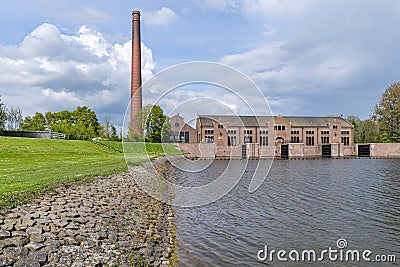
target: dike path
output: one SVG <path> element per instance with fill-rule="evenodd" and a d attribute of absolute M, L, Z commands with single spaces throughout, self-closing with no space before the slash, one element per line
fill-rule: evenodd
<path fill-rule="evenodd" d="M 138 166 L 130 172 L 97 179 L 93 182 L 72 185 L 46 193 L 32 202 L 7 211 L 0 215 L 0 267 L 7 266 L 75 266 L 171 266 L 174 256 L 174 215 L 171 207 L 152 198 L 139 188 L 132 175 L 139 175 L 147 171 L 146 167 Z"/>

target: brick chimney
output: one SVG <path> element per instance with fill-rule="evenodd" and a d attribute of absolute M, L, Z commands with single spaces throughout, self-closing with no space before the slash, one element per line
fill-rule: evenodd
<path fill-rule="evenodd" d="M 143 134 L 140 120 L 137 119 L 137 114 L 142 108 L 142 92 L 141 85 L 142 87 L 141 64 L 141 49 L 140 26 L 140 11 L 132 11 L 132 55 L 131 78 L 131 103 L 130 126 L 135 131 L 133 132 Z"/>

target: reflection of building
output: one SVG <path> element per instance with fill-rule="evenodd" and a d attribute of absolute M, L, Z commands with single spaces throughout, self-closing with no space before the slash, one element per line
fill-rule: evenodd
<path fill-rule="evenodd" d="M 213 143 L 215 146 L 215 155 L 218 157 L 258 157 L 281 156 L 285 155 L 293 157 L 316 156 L 330 155 L 328 156 L 345 156 L 354 154 L 353 133 L 353 126 L 341 117 L 337 116 L 323 117 L 265 116 L 209 116 L 199 115 L 196 122 L 197 138 L 197 143 Z"/>
<path fill-rule="evenodd" d="M 192 127 L 186 123 L 184 122 L 184 118 L 178 114 L 177 114 L 170 118 L 171 131 L 170 140 L 171 142 L 188 143 L 195 143 L 196 141 L 196 130 Z"/>

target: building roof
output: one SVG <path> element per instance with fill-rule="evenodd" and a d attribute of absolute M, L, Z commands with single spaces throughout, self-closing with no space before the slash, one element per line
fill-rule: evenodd
<path fill-rule="evenodd" d="M 288 119 L 290 122 L 292 126 L 297 127 L 295 126 L 301 127 L 299 126 L 317 127 L 328 126 L 329 124 L 333 124 L 337 123 L 341 125 L 343 126 L 341 127 L 352 127 L 352 124 L 351 124 L 341 117 L 339 116 L 317 117 L 295 116 L 284 116 L 284 118 Z"/>
<path fill-rule="evenodd" d="M 202 126 L 208 126 L 212 127 L 213 126 L 213 122 L 217 121 L 228 125 L 232 127 L 239 126 L 247 126 L 251 127 L 262 126 L 267 126 L 269 122 L 270 123 L 273 123 L 273 118 L 270 116 L 234 116 L 212 115 L 199 115 L 200 122 Z"/>
<path fill-rule="evenodd" d="M 299 116 L 237 116 L 215 115 L 200 115 L 198 116 L 201 126 L 212 127 L 215 121 L 225 124 L 229 125 L 230 127 L 241 126 L 255 127 L 268 125 L 268 123 L 273 123 L 274 119 L 283 118 L 289 121 L 293 127 L 325 127 L 331 124 L 337 123 L 345 127 L 352 127 L 352 125 L 340 116 L 315 117 Z"/>

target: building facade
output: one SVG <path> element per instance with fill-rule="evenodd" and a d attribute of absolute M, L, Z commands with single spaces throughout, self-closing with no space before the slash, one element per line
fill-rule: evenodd
<path fill-rule="evenodd" d="M 196 130 L 184 121 L 184 118 L 178 113 L 170 118 L 171 133 L 170 136 L 170 142 L 177 143 L 195 143 L 197 139 L 196 138 Z"/>
<path fill-rule="evenodd" d="M 324 155 L 335 156 L 352 156 L 355 152 L 353 126 L 340 116 L 318 117 L 274 116 L 217 116 L 199 115 L 196 122 L 197 142 L 201 144 L 213 144 L 213 151 L 216 157 L 245 157 L 249 158 L 276 157 L 284 156 L 293 157 L 319 157 Z"/>

